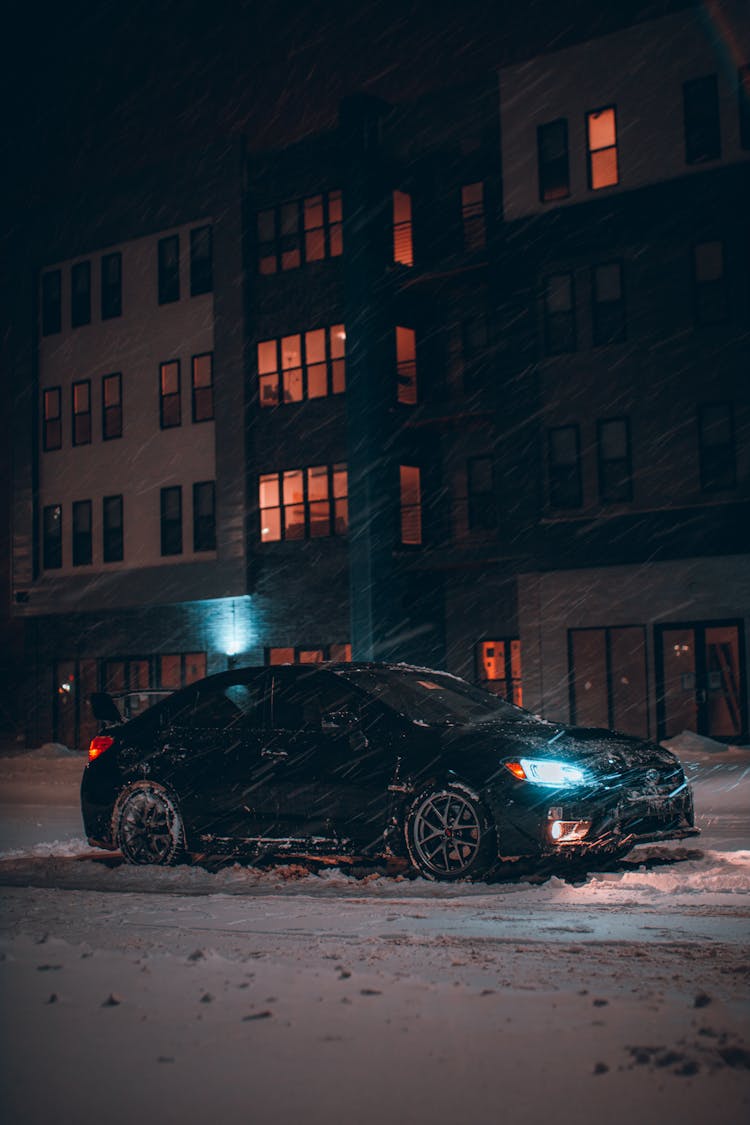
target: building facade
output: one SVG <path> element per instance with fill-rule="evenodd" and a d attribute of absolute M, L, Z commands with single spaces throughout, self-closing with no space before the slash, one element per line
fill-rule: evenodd
<path fill-rule="evenodd" d="M 13 613 L 25 622 L 30 743 L 52 738 L 83 746 L 92 728 L 84 697 L 98 687 L 126 694 L 131 713 L 162 692 L 233 664 L 334 659 L 404 659 L 445 667 L 550 717 L 664 737 L 686 728 L 726 740 L 746 736 L 750 613 L 750 406 L 746 354 L 750 299 L 750 112 L 747 99 L 750 27 L 739 3 L 724 36 L 686 12 L 533 59 L 405 106 L 356 95 L 342 103 L 338 129 L 273 152 L 245 152 L 238 146 L 102 195 L 74 225 L 45 215 L 17 302 L 12 350 L 15 376 Z"/>

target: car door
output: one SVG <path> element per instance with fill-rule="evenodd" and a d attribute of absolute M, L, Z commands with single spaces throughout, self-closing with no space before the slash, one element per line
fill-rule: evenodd
<path fill-rule="evenodd" d="M 288 837 L 320 837 L 333 840 L 370 838 L 382 835 L 388 801 L 387 787 L 395 770 L 395 755 L 382 735 L 384 726 L 372 712 L 377 706 L 362 694 L 325 669 L 288 667 L 273 669 L 269 689 L 269 728 L 262 756 L 273 763 L 272 787 L 279 812 L 279 823 Z"/>

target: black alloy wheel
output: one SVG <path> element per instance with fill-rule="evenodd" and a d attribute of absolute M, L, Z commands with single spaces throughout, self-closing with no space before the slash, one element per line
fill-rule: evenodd
<path fill-rule="evenodd" d="M 407 817 L 405 829 L 407 847 L 412 864 L 424 877 L 434 880 L 454 880 L 480 877 L 488 872 L 495 860 L 495 830 L 487 813 L 479 800 L 459 787 L 449 786 L 443 789 L 433 789 L 419 796 L 412 806 Z"/>
<path fill-rule="evenodd" d="M 121 796 L 115 811 L 115 839 L 126 861 L 131 864 L 144 865 L 148 864 L 163 865 L 175 864 L 184 852 L 184 829 L 182 820 L 173 800 L 164 788 L 154 783 L 140 781 Z"/>

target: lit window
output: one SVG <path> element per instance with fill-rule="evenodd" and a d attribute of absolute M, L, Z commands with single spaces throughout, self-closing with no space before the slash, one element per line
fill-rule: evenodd
<path fill-rule="evenodd" d="M 594 190 L 617 184 L 619 179 L 616 119 L 615 107 L 611 106 L 587 114 L 588 159 L 589 165 L 589 186 Z"/>
<path fill-rule="evenodd" d="M 266 658 L 266 663 L 270 665 L 276 665 L 291 664 L 295 662 L 295 647 L 273 647 L 267 649 L 265 654 Z"/>
<path fill-rule="evenodd" d="M 733 409 L 730 403 L 713 403 L 700 406 L 698 415 L 699 433 L 701 488 L 706 491 L 712 491 L 735 488 L 736 484 L 736 460 Z"/>
<path fill-rule="evenodd" d="M 701 324 L 712 324 L 725 320 L 728 314 L 728 299 L 724 267 L 724 248 L 720 241 L 697 243 L 693 248 L 694 309 L 696 321 Z"/>
<path fill-rule="evenodd" d="M 304 646 L 270 647 L 265 650 L 265 664 L 270 665 L 278 665 L 300 663 L 318 663 L 328 660 L 341 663 L 351 662 L 351 645 L 347 643 L 314 646 Z"/>
<path fill-rule="evenodd" d="M 191 296 L 197 296 L 211 292 L 213 287 L 212 268 L 212 227 L 207 225 L 190 230 L 190 278 Z"/>
<path fill-rule="evenodd" d="M 45 451 L 56 450 L 62 448 L 61 387 L 56 387 L 44 389 L 43 396 L 43 447 Z"/>
<path fill-rule="evenodd" d="M 331 466 L 316 466 L 261 475 L 259 479 L 259 502 L 261 525 L 261 541 L 296 540 L 346 534 L 348 526 L 347 475 L 345 463 Z"/>
<path fill-rule="evenodd" d="M 483 531 L 495 529 L 497 525 L 497 501 L 494 483 L 493 460 L 488 457 L 475 457 L 469 459 L 467 463 L 468 525 L 471 531 Z"/>
<path fill-rule="evenodd" d="M 411 195 L 401 191 L 393 191 L 393 261 L 406 266 L 413 266 L 412 216 L 411 201 Z"/>
<path fill-rule="evenodd" d="M 328 659 L 335 662 L 344 663 L 350 663 L 352 660 L 352 648 L 350 643 L 343 643 L 341 644 L 331 644 L 329 647 Z"/>
<path fill-rule="evenodd" d="M 630 430 L 628 418 L 601 420 L 597 423 L 598 439 L 598 475 L 600 499 L 604 502 L 626 502 L 632 500 L 632 476 Z"/>
<path fill-rule="evenodd" d="M 162 429 L 176 427 L 181 425 L 181 393 L 180 360 L 174 360 L 160 364 L 160 424 Z"/>
<path fill-rule="evenodd" d="M 53 270 L 42 275 L 42 335 L 48 335 L 55 334 L 61 332 L 61 270 Z"/>
<path fill-rule="evenodd" d="M 44 507 L 43 512 L 43 566 L 45 570 L 62 568 L 62 506 L 58 504 Z"/>
<path fill-rule="evenodd" d="M 568 138 L 567 119 L 559 119 L 540 126 L 537 131 L 539 191 L 540 201 L 545 202 L 566 198 L 570 195 Z"/>
<path fill-rule="evenodd" d="M 580 434 L 578 424 L 552 428 L 548 432 L 549 506 L 557 508 L 571 508 L 580 507 L 582 503 L 582 486 L 580 456 Z"/>
<path fill-rule="evenodd" d="M 73 432 L 72 437 L 74 446 L 78 446 L 91 443 L 92 437 L 91 412 L 91 384 L 89 380 L 84 380 L 73 384 L 72 391 L 73 413 Z"/>
<path fill-rule="evenodd" d="M 102 522 L 103 538 L 103 562 L 109 562 L 123 561 L 124 538 L 123 533 L 123 499 L 122 495 L 103 497 L 103 516 Z"/>
<path fill-rule="evenodd" d="M 485 248 L 486 242 L 486 233 L 484 199 L 484 186 L 482 182 L 462 186 L 461 196 L 464 248 L 467 253 L 477 252 Z"/>
<path fill-rule="evenodd" d="M 179 240 L 179 236 L 175 235 L 158 240 L 158 301 L 160 305 L 180 300 Z"/>
<path fill-rule="evenodd" d="M 90 261 L 75 264 L 71 270 L 71 327 L 77 327 L 89 324 L 91 320 L 91 272 Z"/>
<path fill-rule="evenodd" d="M 215 492 L 215 481 L 194 483 L 193 488 L 193 548 L 195 552 L 206 551 L 214 551 L 216 547 Z"/>
<path fill-rule="evenodd" d="M 196 423 L 214 419 L 213 379 L 213 353 L 208 353 L 192 356 L 192 420 Z"/>
<path fill-rule="evenodd" d="M 517 705 L 522 707 L 522 685 L 521 642 L 517 639 L 508 638 L 500 640 L 481 641 L 477 646 L 477 664 L 479 681 L 485 689 Z"/>
<path fill-rule="evenodd" d="M 72 555 L 73 566 L 92 564 L 92 505 L 90 500 L 73 502 L 73 548 Z"/>
<path fill-rule="evenodd" d="M 161 511 L 161 556 L 180 555 L 183 549 L 182 542 L 182 486 L 174 486 L 161 489 L 160 495 Z"/>
<path fill-rule="evenodd" d="M 332 191 L 285 203 L 278 207 L 259 212 L 257 218 L 258 269 L 261 274 L 271 274 L 281 270 L 295 269 L 303 264 L 340 256 L 343 248 L 342 195 L 340 191 Z"/>
<path fill-rule="evenodd" d="M 345 388 L 345 327 L 340 324 L 278 339 L 259 342 L 257 348 L 260 400 L 260 406 L 277 406 L 281 388 L 284 404 L 343 392 Z"/>
<path fill-rule="evenodd" d="M 121 374 L 116 373 L 102 377 L 102 433 L 103 441 L 121 437 L 123 424 L 122 403 L 122 383 Z"/>
<path fill-rule="evenodd" d="M 400 477 L 400 535 L 401 543 L 405 545 L 418 545 L 422 543 L 421 471 L 419 467 L 400 465 L 399 469 Z"/>
<path fill-rule="evenodd" d="M 625 306 L 623 290 L 621 263 L 611 262 L 593 267 L 592 273 L 592 328 L 594 345 L 605 345 L 623 340 L 625 336 Z"/>
<path fill-rule="evenodd" d="M 416 341 L 414 329 L 400 327 L 396 327 L 397 382 L 397 402 L 407 405 L 413 405 L 417 403 L 417 384 Z"/>
<path fill-rule="evenodd" d="M 122 264 L 120 252 L 103 255 L 101 262 L 101 316 L 103 320 L 122 316 Z"/>
<path fill-rule="evenodd" d="M 165 690 L 177 690 L 205 677 L 207 669 L 206 652 L 166 654 L 159 656 L 159 687 Z"/>
<path fill-rule="evenodd" d="M 684 83 L 683 90 L 685 159 L 688 164 L 702 163 L 720 158 L 721 151 L 720 119 L 716 75 L 710 75 Z"/>
<path fill-rule="evenodd" d="M 573 275 L 568 273 L 551 276 L 546 279 L 544 305 L 546 350 L 548 354 L 556 354 L 574 351 L 576 347 L 576 335 Z"/>

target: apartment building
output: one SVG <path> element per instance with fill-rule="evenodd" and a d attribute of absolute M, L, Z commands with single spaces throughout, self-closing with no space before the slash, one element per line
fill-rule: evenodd
<path fill-rule="evenodd" d="M 748 25 L 739 4 L 730 14 L 731 45 L 687 12 L 533 59 L 404 106 L 356 95 L 342 102 L 338 129 L 272 152 L 229 152 L 176 175 L 163 169 L 140 188 L 142 199 L 106 197 L 79 230 L 43 225 L 27 288 L 37 299 L 34 334 L 17 336 L 14 612 L 26 622 L 31 739 L 84 743 L 89 728 L 84 696 L 96 686 L 130 694 L 129 707 L 231 663 L 404 658 L 447 668 L 548 716 L 663 737 L 685 727 L 727 739 L 747 733 L 747 632 L 750 619 L 750 405 L 743 348 L 750 309 Z"/>

